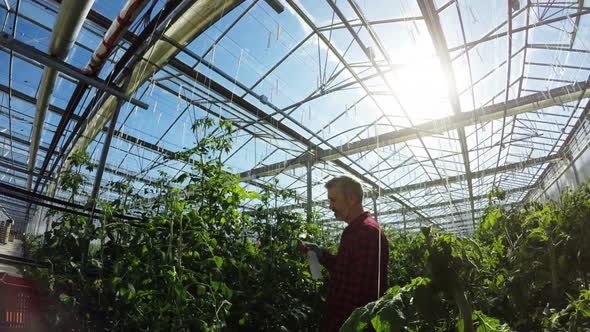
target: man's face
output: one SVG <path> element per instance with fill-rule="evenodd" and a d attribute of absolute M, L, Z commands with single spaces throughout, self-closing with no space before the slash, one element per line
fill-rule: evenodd
<path fill-rule="evenodd" d="M 335 187 L 333 187 L 328 189 L 329 208 L 333 211 L 337 220 L 345 221 L 348 216 L 350 208 L 354 203 L 354 195 L 347 195 L 340 191 Z"/>

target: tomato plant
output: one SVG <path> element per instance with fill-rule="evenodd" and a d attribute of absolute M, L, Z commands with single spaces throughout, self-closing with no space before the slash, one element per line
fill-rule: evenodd
<path fill-rule="evenodd" d="M 421 233 L 408 235 L 390 234 L 391 245 L 389 281 L 393 287 L 380 299 L 356 310 L 343 327 L 343 331 L 361 331 L 367 326 L 372 326 L 378 331 L 446 331 L 450 330 L 469 331 L 577 331 L 587 329 L 590 324 L 590 314 L 588 296 L 589 259 L 590 247 L 586 237 L 590 230 L 590 184 L 575 191 L 565 190 L 556 201 L 530 203 L 506 209 L 501 205 L 506 195 L 497 187 L 488 195 L 489 204 L 472 238 L 463 238 L 424 228 Z"/>
<path fill-rule="evenodd" d="M 197 141 L 195 147 L 178 153 L 169 159 L 191 160 L 192 170 L 171 178 L 165 174 L 153 185 L 140 188 L 132 179 L 109 184 L 118 197 L 112 202 L 98 201 L 97 206 L 102 212 L 100 219 L 92 219 L 68 213 L 53 214 L 51 227 L 40 244 L 30 239 L 27 246 L 32 257 L 49 263 L 50 268 L 27 271 L 47 294 L 53 306 L 48 312 L 48 320 L 57 330 L 98 331 L 145 331 L 149 330 L 196 331 L 242 330 L 246 329 L 299 331 L 316 328 L 319 321 L 320 285 L 309 277 L 308 268 L 299 254 L 296 241 L 298 233 L 305 233 L 312 237 L 318 235 L 319 227 L 304 221 L 301 215 L 272 208 L 273 195 L 292 195 L 270 187 L 261 195 L 247 191 L 239 185 L 239 179 L 224 170 L 221 156 L 231 148 L 232 123 L 205 118 L 197 121 L 193 127 Z M 83 169 L 92 170 L 87 154 L 75 154 L 71 160 L 75 168 L 61 177 L 60 188 L 70 193 L 74 201 L 82 191 L 86 180 Z M 255 214 L 245 215 L 241 203 L 250 198 L 259 198 L 262 203 Z M 139 213 L 142 220 L 133 223 L 120 219 L 119 214 Z"/>

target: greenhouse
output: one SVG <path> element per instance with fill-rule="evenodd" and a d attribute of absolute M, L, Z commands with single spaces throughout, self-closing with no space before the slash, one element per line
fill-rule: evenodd
<path fill-rule="evenodd" d="M 1 331 L 590 331 L 590 159 L 590 0 L 483 0 L 1 0 L 0 5 L 0 314 Z"/>

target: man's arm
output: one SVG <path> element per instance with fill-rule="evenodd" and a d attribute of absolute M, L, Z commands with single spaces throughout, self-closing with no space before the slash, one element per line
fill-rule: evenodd
<path fill-rule="evenodd" d="M 323 251 L 322 256 L 319 261 L 330 273 L 333 273 L 337 264 L 338 264 L 338 260 L 343 261 L 349 261 L 351 253 L 350 247 L 351 243 L 351 234 L 345 230 L 342 235 L 340 241 L 338 252 L 336 255 L 329 253 L 327 250 Z"/>
<path fill-rule="evenodd" d="M 328 271 L 328 272 L 332 273 L 334 269 L 334 267 L 336 263 L 337 255 L 332 254 L 326 250 L 323 252 L 319 261 Z"/>

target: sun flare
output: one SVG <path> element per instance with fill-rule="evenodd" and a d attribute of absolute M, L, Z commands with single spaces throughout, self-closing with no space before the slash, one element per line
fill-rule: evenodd
<path fill-rule="evenodd" d="M 387 77 L 396 95 L 399 99 L 404 109 L 411 121 L 417 123 L 425 121 L 444 117 L 452 114 L 452 110 L 449 103 L 448 91 L 449 87 L 449 79 L 444 75 L 439 62 L 435 56 L 431 58 L 421 59 L 401 65 L 393 70 Z"/>

